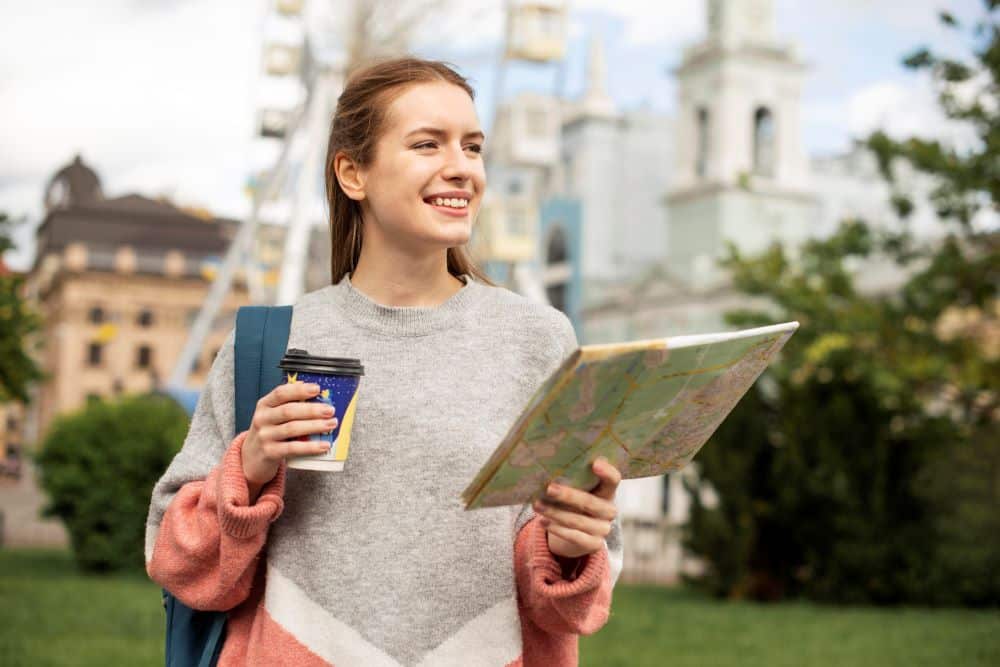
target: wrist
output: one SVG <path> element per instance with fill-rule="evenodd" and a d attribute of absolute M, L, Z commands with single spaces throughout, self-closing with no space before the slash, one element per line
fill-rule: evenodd
<path fill-rule="evenodd" d="M 553 548 L 553 535 L 546 530 L 546 542 L 549 552 L 560 567 L 561 575 L 564 580 L 571 580 L 576 577 L 580 569 L 581 562 L 585 558 L 586 554 L 572 556 L 564 555 Z"/>
<path fill-rule="evenodd" d="M 241 452 L 241 465 L 243 474 L 247 484 L 249 503 L 253 504 L 256 500 L 264 486 L 272 480 L 277 472 L 277 467 L 273 470 L 265 470 L 263 466 L 254 462 L 250 454 L 245 447 Z"/>

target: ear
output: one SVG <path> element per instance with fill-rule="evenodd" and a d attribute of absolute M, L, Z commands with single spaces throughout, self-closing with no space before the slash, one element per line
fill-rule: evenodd
<path fill-rule="evenodd" d="M 365 199 L 365 193 L 364 189 L 365 181 L 365 174 L 351 158 L 342 152 L 338 152 L 334 159 L 334 172 L 341 187 L 348 197 L 356 201 L 361 201 Z"/>

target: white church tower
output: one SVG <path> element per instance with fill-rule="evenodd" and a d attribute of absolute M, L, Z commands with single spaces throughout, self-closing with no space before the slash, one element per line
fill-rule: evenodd
<path fill-rule="evenodd" d="M 685 50 L 681 65 L 675 71 L 678 83 L 677 149 L 668 198 L 667 267 L 670 273 L 697 286 L 709 286 L 721 277 L 713 261 L 724 254 L 726 241 L 733 241 L 743 252 L 758 252 L 777 239 L 795 245 L 818 231 L 817 204 L 810 187 L 808 161 L 801 142 L 800 119 L 801 86 L 806 69 L 792 45 L 776 39 L 774 0 L 707 0 L 708 34 L 704 41 Z"/>

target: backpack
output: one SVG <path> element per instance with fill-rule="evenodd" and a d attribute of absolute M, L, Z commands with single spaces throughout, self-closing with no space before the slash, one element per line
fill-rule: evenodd
<path fill-rule="evenodd" d="M 283 373 L 277 366 L 286 350 L 292 311 L 292 306 L 245 306 L 238 309 L 236 322 L 234 366 L 235 408 L 235 434 L 248 430 L 258 399 L 283 382 Z M 165 662 L 167 667 L 215 667 L 224 644 L 227 612 L 201 611 L 189 608 L 164 589 L 163 601 L 166 612 Z"/>

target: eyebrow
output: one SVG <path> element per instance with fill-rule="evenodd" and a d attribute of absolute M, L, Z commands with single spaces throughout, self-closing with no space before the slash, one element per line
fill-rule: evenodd
<path fill-rule="evenodd" d="M 406 134 L 404 139 L 409 137 L 414 134 L 423 133 L 429 134 L 436 137 L 444 137 L 447 133 L 442 129 L 431 127 L 420 127 Z M 463 135 L 463 139 L 473 138 L 477 138 L 485 141 L 485 136 L 483 132 L 478 130 L 476 131 L 468 132 Z"/>

